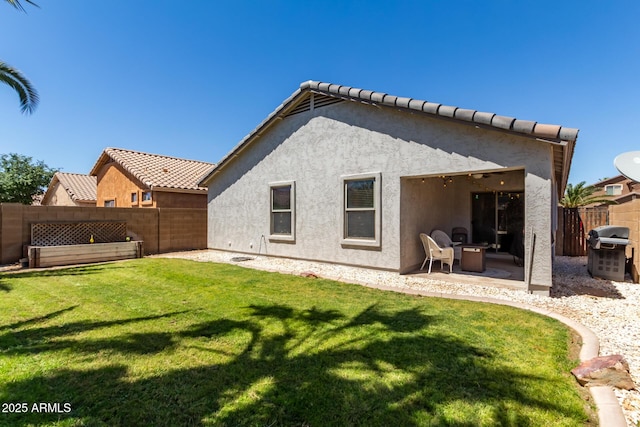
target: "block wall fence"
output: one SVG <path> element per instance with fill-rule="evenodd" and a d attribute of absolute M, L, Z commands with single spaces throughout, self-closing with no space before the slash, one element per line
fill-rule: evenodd
<path fill-rule="evenodd" d="M 61 206 L 29 206 L 18 204 L 0 204 L 0 264 L 12 264 L 26 256 L 26 246 L 30 245 L 31 231 L 31 224 L 41 222 L 78 222 L 101 221 L 125 221 L 127 225 L 127 233 L 135 240 L 144 240 L 144 254 L 153 254 L 184 250 L 207 249 L 207 209 L 171 208 L 117 208 Z"/>
<path fill-rule="evenodd" d="M 609 206 L 609 220 L 611 225 L 628 227 L 630 232 L 629 238 L 630 242 L 626 249 L 626 258 L 632 258 L 631 273 L 634 282 L 639 283 L 639 276 L 638 267 L 640 264 L 640 199 L 635 199 L 621 204 Z"/>

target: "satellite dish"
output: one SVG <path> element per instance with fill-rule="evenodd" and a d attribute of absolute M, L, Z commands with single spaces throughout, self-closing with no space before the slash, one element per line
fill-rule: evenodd
<path fill-rule="evenodd" d="M 614 160 L 614 165 L 622 175 L 636 182 L 640 182 L 640 151 L 633 151 L 620 154 Z"/>

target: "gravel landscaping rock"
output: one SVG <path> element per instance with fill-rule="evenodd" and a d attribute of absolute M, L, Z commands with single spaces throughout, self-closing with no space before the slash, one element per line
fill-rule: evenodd
<path fill-rule="evenodd" d="M 630 281 L 616 282 L 592 277 L 587 273 L 587 257 L 555 257 L 553 284 L 550 297 L 529 294 L 525 292 L 487 286 L 447 282 L 391 272 L 324 263 L 258 256 L 210 250 L 159 255 L 165 257 L 185 258 L 200 261 L 230 263 L 263 270 L 300 275 L 314 275 L 320 277 L 358 284 L 385 286 L 400 289 L 410 289 L 428 292 L 476 297 L 487 297 L 521 303 L 555 312 L 580 323 L 593 331 L 600 340 L 600 355 L 621 354 L 628 363 L 631 377 L 636 385 L 640 384 L 640 285 Z M 636 390 L 614 390 L 622 407 L 629 426 L 640 426 L 640 393 Z M 232 258 L 242 256 L 250 259 L 234 262 Z"/>

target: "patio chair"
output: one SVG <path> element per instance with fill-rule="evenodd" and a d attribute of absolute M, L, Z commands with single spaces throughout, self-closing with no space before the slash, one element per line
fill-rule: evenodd
<path fill-rule="evenodd" d="M 433 240 L 437 243 L 437 245 L 443 248 L 452 247 L 454 251 L 454 259 L 460 262 L 462 253 L 461 246 L 462 242 L 456 242 L 452 241 L 450 237 L 442 230 L 435 229 L 431 232 L 431 236 Z"/>
<path fill-rule="evenodd" d="M 443 263 L 447 263 L 449 266 L 450 274 L 452 271 L 452 267 L 454 259 L 454 251 L 452 247 L 445 247 L 441 248 L 431 237 L 424 233 L 420 233 L 420 238 L 424 248 L 426 256 L 420 269 L 422 271 L 428 259 L 429 261 L 429 265 L 428 272 L 430 275 L 432 266 L 433 260 L 440 260 L 441 264 L 441 271 L 443 268 Z"/>

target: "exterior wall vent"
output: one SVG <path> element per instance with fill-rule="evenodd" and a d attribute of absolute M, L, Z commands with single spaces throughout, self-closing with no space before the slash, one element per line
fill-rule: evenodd
<path fill-rule="evenodd" d="M 312 108 L 315 109 L 338 103 L 343 102 L 343 99 L 317 94 L 309 94 L 306 98 L 301 101 L 297 106 L 288 113 L 285 117 L 287 117 L 304 112 L 311 111 Z"/>

